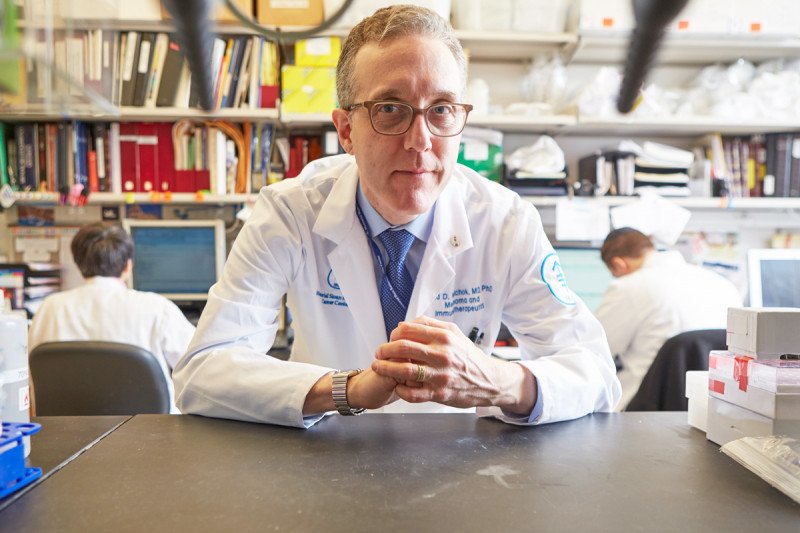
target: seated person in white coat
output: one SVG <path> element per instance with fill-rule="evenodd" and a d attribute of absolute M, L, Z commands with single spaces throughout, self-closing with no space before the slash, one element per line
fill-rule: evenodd
<path fill-rule="evenodd" d="M 609 233 L 601 249 L 601 256 L 614 278 L 595 313 L 605 329 L 612 354 L 620 358 L 622 366 L 618 374 L 622 387 L 622 398 L 618 408 L 623 409 L 635 394 L 661 346 L 672 336 L 691 330 L 726 328 L 728 307 L 741 307 L 742 301 L 739 292 L 731 282 L 712 271 L 687 263 L 678 251 L 657 252 L 649 237 L 632 228 L 620 228 Z"/>
<path fill-rule="evenodd" d="M 345 154 L 312 163 L 296 178 L 262 189 L 252 215 L 236 239 L 219 283 L 213 286 L 188 353 L 174 370 L 178 403 L 183 412 L 308 428 L 329 413 L 452 411 L 476 407 L 511 424 L 535 424 L 575 418 L 596 411 L 611 411 L 618 400 L 619 386 L 602 327 L 566 285 L 536 209 L 513 193 L 456 163 L 461 133 L 471 106 L 464 104 L 467 61 L 448 23 L 430 10 L 410 5 L 383 8 L 356 26 L 345 41 L 337 69 L 337 93 L 340 107 L 331 114 Z M 275 339 L 283 294 L 293 314 L 295 337 L 289 362 L 265 355 Z M 523 362 L 507 362 L 489 356 L 502 321 L 520 342 Z"/>
<path fill-rule="evenodd" d="M 157 360 L 165 375 L 170 393 L 171 413 L 179 412 L 175 406 L 171 370 L 186 350 L 194 332 L 194 328 L 174 303 L 159 294 L 130 290 L 122 279 L 129 274 L 132 266 L 133 242 L 122 226 L 99 222 L 82 226 L 71 242 L 72 255 L 86 283 L 79 287 L 48 296 L 34 316 L 29 332 L 29 349 L 43 343 L 58 341 L 107 341 L 132 344 L 149 350 Z"/>

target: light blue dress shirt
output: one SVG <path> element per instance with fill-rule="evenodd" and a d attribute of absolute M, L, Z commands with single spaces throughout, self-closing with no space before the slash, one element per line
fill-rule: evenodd
<path fill-rule="evenodd" d="M 405 265 L 411 277 L 415 282 L 424 254 L 426 245 L 431 233 L 435 210 L 435 205 L 426 212 L 404 225 L 392 226 L 377 212 L 367 199 L 361 188 L 359 183 L 357 187 L 357 202 L 366 220 L 372 234 L 371 239 L 376 245 L 382 256 L 383 264 L 388 264 L 388 255 L 381 241 L 377 236 L 387 229 L 397 230 L 404 229 L 416 237 L 407 255 Z M 537 400 L 529 417 L 517 417 L 522 421 L 526 419 L 530 423 L 536 421 L 543 411 L 541 388 L 538 385 L 538 381 L 535 377 L 537 389 Z M 383 274 L 377 261 L 373 254 L 373 263 L 375 274 L 379 289 Z M 506 416 L 512 416 L 508 412 Z"/>

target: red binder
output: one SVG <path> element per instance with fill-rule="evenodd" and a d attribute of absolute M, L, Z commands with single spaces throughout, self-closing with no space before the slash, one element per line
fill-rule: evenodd
<path fill-rule="evenodd" d="M 174 149 L 172 137 L 172 123 L 157 123 L 156 128 L 158 142 L 157 147 L 157 166 L 159 181 L 158 191 L 162 192 L 169 191 L 179 192 L 176 186 L 176 173 L 174 155 Z M 180 191 L 183 192 L 192 192 L 194 188 L 189 191 Z"/>
<path fill-rule="evenodd" d="M 158 138 L 156 124 L 152 123 L 138 123 L 138 149 L 139 165 L 140 187 L 137 192 L 145 192 L 160 191 L 158 148 Z"/>
<path fill-rule="evenodd" d="M 141 190 L 139 167 L 138 136 L 138 123 L 121 123 L 119 128 L 120 132 L 119 141 L 120 149 L 120 175 L 122 183 L 122 192 L 136 192 Z"/>

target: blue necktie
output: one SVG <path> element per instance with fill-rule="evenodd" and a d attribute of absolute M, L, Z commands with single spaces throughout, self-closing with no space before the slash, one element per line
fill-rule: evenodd
<path fill-rule="evenodd" d="M 400 321 L 405 319 L 406 314 L 414 283 L 405 265 L 406 256 L 415 238 L 412 234 L 405 230 L 386 230 L 378 236 L 386 251 L 389 259 L 386 268 L 386 274 L 381 281 L 380 288 L 380 297 L 387 336 L 387 340 Z"/>

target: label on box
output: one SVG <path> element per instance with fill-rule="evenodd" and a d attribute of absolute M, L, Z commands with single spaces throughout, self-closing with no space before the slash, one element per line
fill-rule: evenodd
<path fill-rule="evenodd" d="M 27 385 L 19 389 L 19 410 L 21 411 L 26 410 L 30 408 L 30 400 L 29 387 Z"/>
<path fill-rule="evenodd" d="M 270 7 L 277 9 L 308 9 L 310 6 L 310 0 L 270 0 Z"/>
<path fill-rule="evenodd" d="M 324 38 L 313 38 L 305 40 L 305 50 L 306 54 L 320 56 L 325 56 L 331 54 L 332 47 L 331 46 L 331 38 L 322 37 Z"/>
<path fill-rule="evenodd" d="M 484 161 L 489 159 L 489 149 L 487 144 L 483 143 L 468 143 L 464 142 L 464 159 L 474 161 Z"/>

